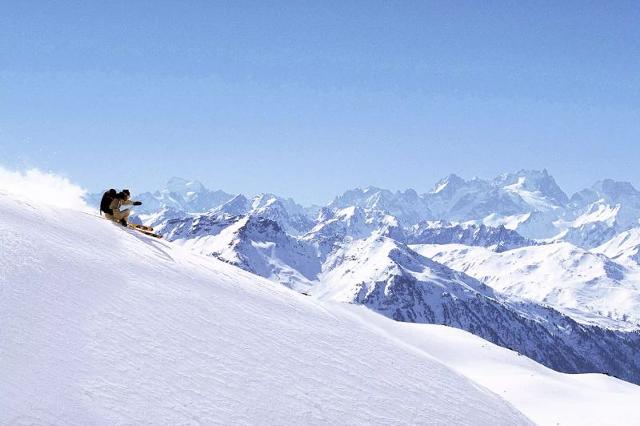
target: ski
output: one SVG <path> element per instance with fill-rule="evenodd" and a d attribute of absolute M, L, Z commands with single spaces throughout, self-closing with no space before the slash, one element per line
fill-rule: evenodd
<path fill-rule="evenodd" d="M 149 226 L 141 225 L 132 223 L 128 223 L 130 227 L 146 231 L 153 232 L 153 228 Z"/>
<path fill-rule="evenodd" d="M 135 230 L 149 236 L 157 238 L 162 239 L 162 236 L 158 234 L 154 233 L 154 232 L 134 224 L 128 224 L 128 228 L 131 229 Z M 150 227 L 145 227 L 148 228 Z"/>

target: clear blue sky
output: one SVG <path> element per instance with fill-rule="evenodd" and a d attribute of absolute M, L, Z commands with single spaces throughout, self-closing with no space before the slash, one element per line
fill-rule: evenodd
<path fill-rule="evenodd" d="M 640 6 L 637 1 L 583 1 L 571 2 L 413 1 L 297 1 L 281 2 L 153 1 L 63 2 L 5 1 L 0 6 L 0 164 L 13 168 L 36 167 L 64 174 L 92 190 L 119 185 L 143 191 L 159 187 L 172 175 L 199 179 L 209 187 L 250 194 L 265 190 L 293 197 L 304 203 L 323 203 L 349 187 L 371 185 L 397 189 L 412 187 L 421 192 L 430 189 L 437 179 L 452 172 L 468 177 L 486 177 L 521 168 L 547 168 L 569 193 L 605 176 L 640 184 Z"/>

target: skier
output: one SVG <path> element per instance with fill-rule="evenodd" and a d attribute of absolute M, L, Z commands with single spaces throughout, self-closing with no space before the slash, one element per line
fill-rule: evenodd
<path fill-rule="evenodd" d="M 120 210 L 122 206 L 129 205 L 138 206 L 143 204 L 139 201 L 134 201 L 130 200 L 130 194 L 129 190 L 125 189 L 117 194 L 112 198 L 107 210 L 102 210 L 105 214 L 106 218 L 119 223 L 123 226 L 128 226 L 128 218 L 131 212 L 129 209 Z"/>

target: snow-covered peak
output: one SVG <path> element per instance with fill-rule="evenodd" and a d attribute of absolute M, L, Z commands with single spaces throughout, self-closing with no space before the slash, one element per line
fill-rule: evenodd
<path fill-rule="evenodd" d="M 364 222 L 365 218 L 365 213 L 363 209 L 359 207 L 355 206 L 350 206 L 334 211 L 333 217 L 337 220 L 346 221 L 344 222 L 351 223 L 360 221 Z"/>
<path fill-rule="evenodd" d="M 433 193 L 450 192 L 454 192 L 466 183 L 464 179 L 455 174 L 450 174 L 450 175 L 438 181 L 431 192 Z"/>
<path fill-rule="evenodd" d="M 545 169 L 541 171 L 533 170 L 521 170 L 516 173 L 504 174 L 496 178 L 493 182 L 495 186 L 514 192 L 523 197 L 526 201 L 530 201 L 532 197 L 548 202 L 550 201 L 557 206 L 565 206 L 569 201 L 568 197 L 557 184 L 554 178 Z"/>
<path fill-rule="evenodd" d="M 432 192 L 424 194 L 423 198 L 436 219 L 442 219 L 458 221 L 481 220 L 491 215 L 503 217 L 518 215 L 539 211 L 561 210 L 568 201 L 567 197 L 546 170 L 540 171 L 522 170 L 516 173 L 509 173 L 501 175 L 491 181 L 476 178 L 469 180 L 465 180 L 456 175 L 451 175 L 438 182 Z"/>
<path fill-rule="evenodd" d="M 629 182 L 616 181 L 611 179 L 605 179 L 597 182 L 589 188 L 581 190 L 571 197 L 572 208 L 577 209 L 583 208 L 588 205 L 596 202 L 612 204 L 629 204 L 640 205 L 640 192 Z"/>
<path fill-rule="evenodd" d="M 257 195 L 252 199 L 251 204 L 251 210 L 255 211 L 263 208 L 268 207 L 278 202 L 279 198 L 273 194 L 267 193 L 262 193 Z"/>
<path fill-rule="evenodd" d="M 356 188 L 348 190 L 341 195 L 335 198 L 329 207 L 336 208 L 340 208 L 345 207 L 351 205 L 355 205 L 362 206 L 366 199 L 372 195 L 382 192 L 390 192 L 390 191 L 371 186 L 361 188 Z"/>
<path fill-rule="evenodd" d="M 233 198 L 222 205 L 213 210 L 216 212 L 231 215 L 238 216 L 246 214 L 247 212 L 251 210 L 251 203 L 243 194 L 238 194 Z"/>
<path fill-rule="evenodd" d="M 251 202 L 251 207 L 249 214 L 267 218 L 279 223 L 286 231 L 292 235 L 299 235 L 304 233 L 311 229 L 313 225 L 312 220 L 308 217 L 304 208 L 293 201 L 292 199 L 279 197 L 272 194 L 264 193 L 256 196 Z"/>
<path fill-rule="evenodd" d="M 147 214 L 154 213 L 165 208 L 169 208 L 189 213 L 200 213 L 208 211 L 221 205 L 233 198 L 234 196 L 223 191 L 219 190 L 208 190 L 204 185 L 197 181 L 191 181 L 177 177 L 173 177 L 167 183 L 164 189 L 153 192 L 135 193 L 135 189 L 131 188 L 133 193 L 133 198 L 143 202 L 142 206 L 136 208 L 136 212 Z"/>
<path fill-rule="evenodd" d="M 616 235 L 629 229 L 640 226 L 640 193 L 629 182 L 619 182 L 610 179 L 606 179 L 598 182 L 590 188 L 582 190 L 572 196 L 566 216 L 571 219 L 564 238 L 584 247 L 591 248 L 602 244 Z"/>
<path fill-rule="evenodd" d="M 188 180 L 178 177 L 173 177 L 167 182 L 166 187 L 167 191 L 178 194 L 184 196 L 190 193 L 196 193 L 203 192 L 205 189 L 204 185 L 198 181 L 193 180 L 193 181 Z"/>
<path fill-rule="evenodd" d="M 617 181 L 610 179 L 604 179 L 593 185 L 592 189 L 606 201 L 616 203 L 629 198 L 640 198 L 640 192 L 629 182 Z"/>
<path fill-rule="evenodd" d="M 477 281 L 470 279 L 465 284 L 449 269 L 422 256 L 395 240 L 378 234 L 374 234 L 367 238 L 354 241 L 345 245 L 330 257 L 325 264 L 326 273 L 322 276 L 321 283 L 314 289 L 314 293 L 317 297 L 345 302 L 357 302 L 361 303 L 367 298 L 366 294 L 376 291 L 376 283 L 387 282 L 395 277 L 409 276 L 428 281 L 446 292 L 454 282 L 459 282 L 464 289 L 492 296 L 491 290 Z"/>
<path fill-rule="evenodd" d="M 404 224 L 409 225 L 413 224 L 431 217 L 431 212 L 427 204 L 423 198 L 418 195 L 414 189 L 393 192 L 388 190 L 372 187 L 368 187 L 363 189 L 359 188 L 348 191 L 333 200 L 328 207 L 330 209 L 342 209 L 350 207 L 358 207 L 363 209 L 368 212 L 377 212 L 394 216 Z"/>
<path fill-rule="evenodd" d="M 370 186 L 363 188 L 357 188 L 349 190 L 337 197 L 329 204 L 329 208 L 339 209 L 352 206 L 367 208 L 372 204 L 372 196 L 379 200 L 382 197 L 391 197 L 392 195 L 391 191 Z"/>

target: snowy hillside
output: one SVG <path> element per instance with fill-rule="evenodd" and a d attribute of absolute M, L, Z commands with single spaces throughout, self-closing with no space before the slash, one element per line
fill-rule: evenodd
<path fill-rule="evenodd" d="M 438 360 L 480 383 L 509 401 L 538 425 L 635 425 L 640 420 L 636 404 L 640 387 L 624 382 L 613 380 L 605 375 L 591 374 L 569 375 L 556 372 L 510 350 L 502 348 L 470 334 L 453 328 L 434 325 L 402 323 L 388 320 L 362 307 L 350 306 L 351 311 L 368 324 L 376 326 L 382 331 L 404 343 L 429 354 Z"/>
<path fill-rule="evenodd" d="M 449 327 L 394 322 L 370 311 L 305 296 L 213 258 L 196 254 L 167 241 L 153 239 L 87 214 L 7 194 L 0 185 L 0 290 L 0 423 L 125 424 L 227 423 L 296 424 L 525 424 L 529 422 L 517 409 L 539 424 L 617 424 L 640 421 L 634 404 L 640 397 L 640 387 L 604 375 L 569 375 L 551 371 L 520 355 Z M 482 296 L 491 290 L 469 280 L 470 290 Z M 395 259 L 406 267 L 407 259 Z"/>
<path fill-rule="evenodd" d="M 631 270 L 637 268 L 640 263 L 640 228 L 634 228 L 621 233 L 609 241 L 591 251 L 595 253 L 600 253 L 620 263 L 629 266 Z"/>
<path fill-rule="evenodd" d="M 499 253 L 480 247 L 472 247 L 460 245 L 421 245 L 411 246 L 418 252 L 456 270 L 473 276 L 504 294 L 535 301 L 552 306 L 580 322 L 623 329 L 640 329 L 640 284 L 638 271 L 627 268 L 602 255 L 591 253 L 567 243 L 557 243 L 548 245 L 521 248 Z"/>
<path fill-rule="evenodd" d="M 427 356 L 405 348 L 336 310 L 317 305 L 315 301 L 214 259 L 198 256 L 164 242 L 149 238 L 88 215 L 14 201 L 4 196 L 0 198 L 0 233 L 2 237 L 0 314 L 3 325 L 0 332 L 0 423 L 166 424 L 193 423 L 358 423 L 527 424 L 527 420 L 502 399 Z"/>

